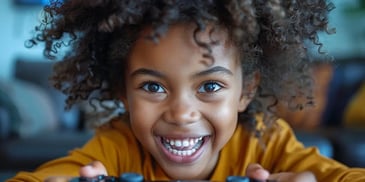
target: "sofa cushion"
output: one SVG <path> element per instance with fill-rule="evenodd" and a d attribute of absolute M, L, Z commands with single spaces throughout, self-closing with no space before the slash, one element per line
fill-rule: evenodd
<path fill-rule="evenodd" d="M 77 104 L 68 110 L 64 110 L 66 105 L 65 102 L 66 96 L 58 90 L 55 89 L 50 81 L 50 77 L 52 76 L 53 70 L 54 61 L 46 60 L 30 60 L 26 58 L 19 58 L 15 61 L 14 70 L 14 78 L 20 80 L 26 81 L 34 84 L 45 90 L 51 99 L 58 119 L 60 129 L 71 130 L 76 130 L 81 128 L 80 124 L 81 117 L 80 113 L 80 109 Z"/>
<path fill-rule="evenodd" d="M 16 135 L 19 125 L 21 122 L 21 118 L 20 118 L 18 110 L 11 98 L 8 92 L 7 86 L 2 82 L 0 82 L 0 139 L 4 139 L 13 135 Z"/>
<path fill-rule="evenodd" d="M 10 115 L 10 127 L 15 134 L 22 138 L 28 137 L 44 131 L 51 131 L 57 129 L 57 119 L 55 111 L 51 100 L 45 91 L 41 88 L 31 83 L 19 80 L 13 80 L 9 81 L 3 81 L 0 83 L 0 87 L 3 92 L 7 93 L 8 101 L 12 103 L 6 105 L 11 106 L 7 108 Z"/>

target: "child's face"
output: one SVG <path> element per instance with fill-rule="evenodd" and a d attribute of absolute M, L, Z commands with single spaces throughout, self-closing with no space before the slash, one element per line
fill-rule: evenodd
<path fill-rule="evenodd" d="M 238 113 L 244 110 L 250 101 L 243 92 L 241 67 L 234 48 L 228 43 L 224 32 L 217 32 L 212 35 L 211 40 L 219 40 L 220 44 L 212 47 L 214 60 L 201 56 L 208 51 L 198 46 L 193 39 L 194 26 L 180 25 L 175 25 L 160 39 L 158 45 L 144 38 L 145 33 L 136 43 L 131 52 L 126 73 L 126 96 L 123 100 L 130 115 L 130 120 L 133 131 L 140 142 L 153 156 L 158 163 L 171 178 L 180 179 L 205 179 L 213 171 L 218 159 L 220 151 L 231 137 L 236 127 Z M 198 39 L 208 41 L 209 32 L 198 33 Z"/>

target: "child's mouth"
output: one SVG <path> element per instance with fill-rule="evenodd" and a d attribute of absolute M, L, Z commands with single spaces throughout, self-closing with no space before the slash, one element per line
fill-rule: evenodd
<path fill-rule="evenodd" d="M 185 156 L 190 156 L 195 153 L 198 148 L 202 145 L 203 141 L 203 137 L 186 139 L 181 140 L 179 139 L 169 139 L 161 137 L 162 142 L 166 149 L 168 149 L 170 153 L 173 153 L 174 155 Z"/>
<path fill-rule="evenodd" d="M 202 153 L 202 147 L 205 143 L 209 137 L 207 136 L 201 136 L 199 137 L 189 138 L 179 139 L 175 139 L 163 137 L 159 137 L 162 148 L 167 158 L 174 162 L 181 163 L 189 163 L 195 161 Z"/>

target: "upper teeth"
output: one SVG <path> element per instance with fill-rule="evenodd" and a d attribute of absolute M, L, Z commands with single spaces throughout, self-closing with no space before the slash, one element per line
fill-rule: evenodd
<path fill-rule="evenodd" d="M 200 138 L 194 138 L 179 140 L 181 139 L 166 139 L 166 138 L 164 139 L 166 143 L 170 144 L 171 146 L 182 147 L 188 147 L 193 146 L 201 140 L 202 140 L 203 137 L 198 137 Z"/>

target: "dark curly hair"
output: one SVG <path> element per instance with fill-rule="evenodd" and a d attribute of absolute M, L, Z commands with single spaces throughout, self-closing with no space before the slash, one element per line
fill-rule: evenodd
<path fill-rule="evenodd" d="M 240 56 L 244 79 L 250 78 L 255 71 L 260 73 L 260 82 L 257 93 L 253 101 L 244 112 L 240 114 L 240 119 L 254 131 L 256 125 L 255 114 L 264 112 L 264 119 L 266 126 L 271 125 L 275 119 L 275 106 L 279 100 L 287 103 L 291 109 L 301 109 L 313 103 L 312 89 L 313 85 L 309 67 L 312 59 L 307 48 L 317 45 L 319 52 L 322 45 L 318 40 L 317 33 L 321 31 L 329 33 L 327 13 L 335 7 L 324 0 L 185 0 L 64 0 L 64 2 L 56 0 L 44 8 L 44 17 L 40 25 L 36 27 L 36 35 L 28 42 L 31 47 L 39 42 L 45 42 L 44 54 L 49 58 L 55 59 L 58 52 L 65 46 L 68 50 L 67 54 L 55 65 L 53 78 L 54 86 L 68 96 L 66 102 L 69 107 L 81 100 L 97 99 L 101 101 L 108 100 L 118 100 L 119 96 L 124 93 L 124 70 L 127 57 L 131 47 L 141 31 L 148 26 L 153 28 L 152 34 L 148 38 L 157 42 L 159 37 L 165 33 L 172 24 L 179 23 L 193 23 L 197 25 L 193 39 L 200 45 L 209 51 L 205 56 L 209 57 L 211 52 L 210 45 L 200 41 L 195 37 L 196 33 L 203 31 L 208 24 L 225 28 L 231 41 L 240 51 Z"/>

